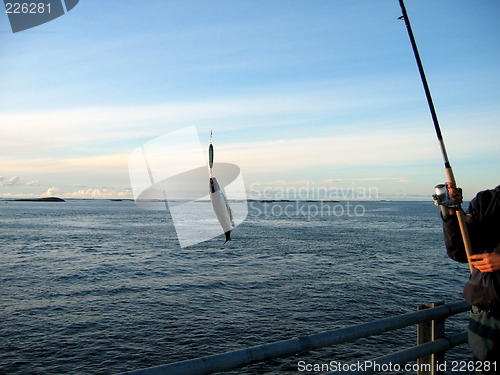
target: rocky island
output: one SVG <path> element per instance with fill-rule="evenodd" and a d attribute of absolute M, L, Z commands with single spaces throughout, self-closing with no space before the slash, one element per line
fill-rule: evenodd
<path fill-rule="evenodd" d="M 42 198 L 26 198 L 14 199 L 13 201 L 33 202 L 65 202 L 65 200 L 61 198 L 57 197 L 44 197 Z"/>

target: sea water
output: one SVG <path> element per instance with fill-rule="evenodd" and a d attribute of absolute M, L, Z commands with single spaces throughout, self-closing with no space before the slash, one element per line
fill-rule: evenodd
<path fill-rule="evenodd" d="M 248 202 L 248 218 L 234 231 L 232 241 L 223 246 L 223 236 L 186 248 L 180 248 L 172 221 L 167 212 L 141 210 L 132 201 L 70 200 L 63 203 L 0 201 L 0 374 L 112 374 L 214 354 L 345 327 L 414 311 L 417 305 L 430 302 L 460 300 L 463 285 L 468 276 L 468 267 L 449 260 L 444 249 L 439 210 L 430 202 Z M 294 357 L 275 360 L 234 371 L 243 374 L 298 374 L 298 362 L 319 363 L 366 360 L 415 345 L 415 327 Z M 450 319 L 447 329 L 456 333 L 466 328 L 467 315 Z M 465 345 L 451 351 L 452 358 L 469 359 L 469 348 Z"/>

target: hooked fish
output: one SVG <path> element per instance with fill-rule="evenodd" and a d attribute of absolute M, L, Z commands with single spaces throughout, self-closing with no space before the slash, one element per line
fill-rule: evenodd
<path fill-rule="evenodd" d="M 210 193 L 210 197 L 212 204 L 213 209 L 220 224 L 223 230 L 225 236 L 225 240 L 224 244 L 231 240 L 231 233 L 235 226 L 234 224 L 232 211 L 229 205 L 225 194 L 223 188 L 221 188 L 215 177 L 211 177 L 209 183 Z"/>

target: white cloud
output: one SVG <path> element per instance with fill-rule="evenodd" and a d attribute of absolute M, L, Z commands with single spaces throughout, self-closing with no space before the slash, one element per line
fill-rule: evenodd
<path fill-rule="evenodd" d="M 396 177 L 361 177 L 357 178 L 337 178 L 327 179 L 324 181 L 330 183 L 343 182 L 347 182 L 360 181 L 364 182 L 379 181 L 387 181 L 391 182 L 406 183 L 410 181 L 406 178 Z"/>
<path fill-rule="evenodd" d="M 330 82 L 330 84 L 342 87 L 334 90 L 322 83 L 295 85 L 292 93 L 289 87 L 266 87 L 267 94 L 243 97 L 166 103 L 150 105 L 75 108 L 47 111 L 0 114 L 0 149 L 4 152 L 15 154 L 30 152 L 44 152 L 56 149 L 60 150 L 91 146 L 97 143 L 106 142 L 117 144 L 126 140 L 157 136 L 169 131 L 190 125 L 196 125 L 200 128 L 216 123 L 219 131 L 266 126 L 268 130 L 274 125 L 284 126 L 300 119 L 299 123 L 320 117 L 334 117 L 344 114 L 386 108 L 390 99 L 392 105 L 405 103 L 412 99 L 391 94 L 392 90 L 384 89 L 384 95 L 377 95 L 373 92 L 380 90 L 374 83 L 362 82 L 349 83 Z M 388 86 L 397 86 L 400 90 L 406 83 L 400 80 L 396 80 Z"/>
<path fill-rule="evenodd" d="M 427 134 L 395 134 L 391 137 L 387 137 L 386 133 L 345 136 L 337 136 L 318 138 L 308 138 L 289 140 L 242 143 L 217 148 L 218 162 L 231 162 L 240 166 L 243 171 L 258 175 L 263 174 L 279 174 L 287 171 L 308 169 L 312 168 L 317 169 L 323 168 L 325 177 L 331 176 L 330 168 L 361 167 L 370 167 L 388 165 L 404 166 L 419 161 L 439 160 L 439 155 L 436 151 L 433 138 Z"/>
<path fill-rule="evenodd" d="M 95 199 L 111 199 L 115 198 L 128 199 L 132 199 L 132 194 L 130 188 L 120 188 L 92 187 L 90 188 L 63 192 L 58 190 L 59 194 L 64 198 Z"/>
<path fill-rule="evenodd" d="M 85 196 L 108 196 L 111 192 L 91 186 L 123 185 L 129 182 L 128 159 L 130 152 L 146 140 L 194 123 L 202 131 L 209 131 L 211 125 L 217 124 L 217 133 L 223 142 L 216 144 L 217 161 L 232 163 L 239 166 L 247 183 L 258 181 L 290 181 L 310 178 L 313 171 L 316 180 L 359 181 L 364 178 L 384 178 L 387 183 L 408 182 L 413 175 L 412 166 L 431 162 L 439 166 L 442 162 L 430 119 L 424 113 L 421 118 L 402 119 L 400 114 L 393 114 L 390 108 L 409 100 L 393 97 L 374 100 L 373 92 L 357 99 L 354 94 L 362 91 L 352 87 L 345 97 L 326 89 L 314 91 L 311 96 L 291 94 L 284 95 L 270 94 L 266 96 L 125 107 L 85 108 L 67 109 L 58 111 L 17 114 L 0 113 L 0 163 L 4 175 L 25 177 L 29 186 L 34 187 L 41 181 L 46 185 L 65 186 L 78 185 L 64 193 Z M 492 111 L 474 119 L 477 124 L 471 133 L 470 126 L 476 113 L 466 116 L 462 113 L 446 115 L 447 123 L 453 123 L 453 129 L 442 128 L 451 160 L 475 158 L 498 158 L 500 128 L 493 125 L 498 119 Z M 366 119 L 350 119 L 358 110 L 375 109 L 382 107 L 382 118 L 369 114 Z M 18 186 L 23 180 L 0 178 L 0 186 Z M 342 175 L 338 170 L 357 167 L 356 174 Z M 385 166 L 395 169 L 385 175 L 379 171 Z M 466 138 L 468 147 L 463 147 Z M 319 118 L 321 125 L 315 123 Z"/>
<path fill-rule="evenodd" d="M 8 181 L 3 184 L 6 186 L 13 186 L 22 185 L 23 183 L 20 177 L 16 176 L 12 176 Z"/>
<path fill-rule="evenodd" d="M 48 189 L 47 190 L 43 195 L 48 196 L 56 196 L 60 194 L 60 189 L 56 187 L 52 187 Z"/>
<path fill-rule="evenodd" d="M 96 176 L 108 175 L 109 176 L 115 176 L 118 174 L 127 174 L 127 162 L 128 154 L 109 154 L 95 156 L 72 158 L 40 157 L 36 157 L 29 159 L 14 159 L 0 156 L 0 165 L 5 165 L 4 169 L 12 173 L 19 173 L 25 175 L 29 175 L 46 176 L 47 180 L 50 176 L 70 174 L 68 175 L 80 175 L 84 174 Z"/>
<path fill-rule="evenodd" d="M 128 187 L 103 187 L 101 186 L 89 187 L 85 189 L 72 189 L 69 187 L 60 187 L 52 186 L 45 191 L 38 193 L 5 193 L 1 195 L 8 198 L 25 197 L 55 196 L 63 198 L 84 199 L 112 199 L 116 198 L 127 199 L 132 199 L 131 189 Z"/>

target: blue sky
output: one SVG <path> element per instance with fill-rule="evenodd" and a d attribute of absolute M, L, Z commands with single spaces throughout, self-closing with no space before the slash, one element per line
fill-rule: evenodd
<path fill-rule="evenodd" d="M 128 163 L 129 154 L 147 141 L 184 127 L 196 125 L 202 145 L 206 145 L 212 128 L 218 161 L 238 164 L 248 190 L 318 189 L 349 190 L 376 188 L 378 199 L 430 199 L 434 185 L 445 180 L 441 157 L 412 51 L 397 0 L 175 1 L 108 1 L 82 1 L 65 15 L 36 28 L 12 34 L 5 12 L 0 19 L 0 197 L 56 195 L 66 197 L 131 197 Z M 478 191 L 500 185 L 500 64 L 500 3 L 491 1 L 406 0 L 407 6 L 457 181 L 468 199 Z"/>

